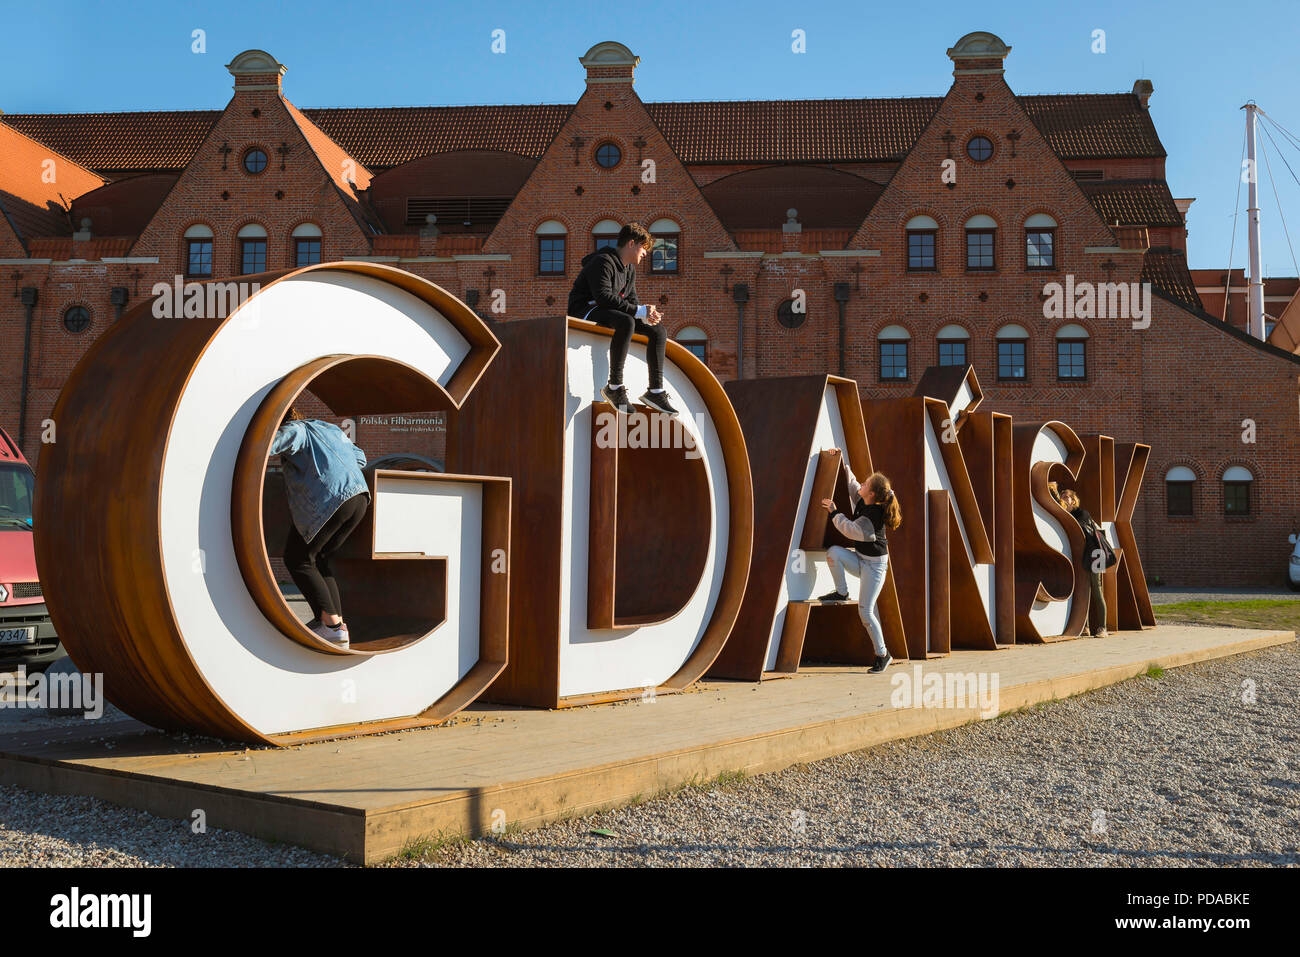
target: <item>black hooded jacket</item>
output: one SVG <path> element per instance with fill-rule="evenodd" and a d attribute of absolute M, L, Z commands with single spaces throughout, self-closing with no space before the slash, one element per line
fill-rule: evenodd
<path fill-rule="evenodd" d="M 584 319 L 593 308 L 614 310 L 635 317 L 639 303 L 636 293 L 636 266 L 623 264 L 615 247 L 605 247 L 584 257 L 581 262 L 581 267 L 570 293 L 567 308 L 568 315 Z"/>

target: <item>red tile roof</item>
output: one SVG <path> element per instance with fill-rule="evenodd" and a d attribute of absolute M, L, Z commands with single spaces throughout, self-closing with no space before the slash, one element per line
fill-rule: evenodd
<path fill-rule="evenodd" d="M 1108 226 L 1143 225 L 1153 227 L 1182 227 L 1183 221 L 1167 184 L 1162 180 L 1114 180 L 1101 182 L 1079 182 L 1081 187 Z"/>
<path fill-rule="evenodd" d="M 685 163 L 706 163 L 829 161 L 896 161 L 906 153 L 942 103 L 942 97 L 911 98 L 676 102 L 646 103 L 648 113 Z"/>
<path fill-rule="evenodd" d="M 363 234 L 369 236 L 382 231 L 383 225 L 378 216 L 361 202 L 359 194 L 370 187 L 372 173 L 285 98 L 284 104 L 290 116 L 303 134 L 351 215 L 355 218 Z"/>
<path fill-rule="evenodd" d="M 1159 139 L 1149 113 L 1133 93 L 1115 94 L 1066 94 L 1018 96 L 1017 101 L 1046 138 L 1053 149 L 1063 159 L 1146 157 L 1163 157 L 1167 155 Z"/>
<path fill-rule="evenodd" d="M 0 121 L 0 155 L 5 160 L 0 165 L 0 211 L 27 245 L 36 237 L 71 233 L 71 223 L 66 211 L 75 197 L 104 185 L 103 179 L 42 143 L 34 140 L 18 130 Z M 46 174 L 50 163 L 55 174 L 52 182 Z"/>
<path fill-rule="evenodd" d="M 645 103 L 649 114 L 685 163 L 896 161 L 904 155 L 938 109 L 943 97 L 912 98 L 675 102 Z M 430 153 L 457 150 L 501 150 L 539 159 L 572 111 L 572 104 L 302 109 L 302 113 L 359 162 L 376 172 Z M 91 168 L 106 171 L 179 169 L 190 159 L 220 114 L 218 110 L 81 114 L 9 114 L 4 122 Z M 1016 98 L 1062 159 L 1166 156 L 1147 110 L 1130 94 L 1064 94 Z"/>
<path fill-rule="evenodd" d="M 104 172 L 156 170 L 179 170 L 187 164 L 220 115 L 222 110 L 148 111 L 77 114 L 4 114 L 3 121 L 36 140 L 90 168 Z"/>
<path fill-rule="evenodd" d="M 1152 283 L 1152 289 L 1162 293 L 1167 297 L 1200 313 L 1204 313 L 1204 309 L 1194 284 L 1183 252 L 1169 247 L 1151 247 L 1145 254 L 1140 281 Z"/>
<path fill-rule="evenodd" d="M 512 105 L 504 106 L 414 107 L 310 109 L 302 111 L 326 133 L 367 166 L 376 169 L 391 167 L 424 155 L 455 150 L 500 150 L 539 159 L 571 113 L 573 105 Z"/>

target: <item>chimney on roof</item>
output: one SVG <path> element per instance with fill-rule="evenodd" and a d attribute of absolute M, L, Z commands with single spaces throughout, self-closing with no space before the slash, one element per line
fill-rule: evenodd
<path fill-rule="evenodd" d="M 1152 82 L 1148 79 L 1137 79 L 1133 86 L 1132 93 L 1137 96 L 1141 105 L 1145 109 L 1149 109 L 1149 101 L 1154 89 Z"/>
<path fill-rule="evenodd" d="M 593 46 L 579 59 L 586 71 L 586 83 L 588 88 L 600 84 L 623 84 L 629 86 L 633 85 L 635 68 L 639 63 L 639 58 L 626 46 L 615 41 L 604 41 Z"/>
<path fill-rule="evenodd" d="M 236 92 L 267 90 L 281 92 L 281 79 L 287 68 L 272 56 L 264 51 L 255 49 L 245 51 L 237 55 L 226 67 L 235 79 L 234 88 Z"/>
<path fill-rule="evenodd" d="M 995 35 L 987 32 L 978 31 L 967 34 L 958 41 L 955 46 L 947 50 L 947 55 L 954 61 L 954 77 L 986 75 L 1002 75 L 1004 71 L 1004 61 L 1011 48 Z"/>

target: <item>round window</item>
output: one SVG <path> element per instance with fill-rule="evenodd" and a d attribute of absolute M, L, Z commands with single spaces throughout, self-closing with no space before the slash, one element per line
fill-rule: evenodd
<path fill-rule="evenodd" d="M 67 331 L 75 334 L 83 332 L 90 324 L 91 318 L 89 311 L 84 306 L 73 306 L 66 310 L 63 316 L 63 324 Z"/>
<path fill-rule="evenodd" d="M 777 318 L 781 325 L 790 329 L 797 329 L 806 321 L 806 311 L 795 311 L 793 299 L 787 299 L 780 304 L 777 309 Z"/>
<path fill-rule="evenodd" d="M 252 174 L 259 174 L 266 168 L 267 162 L 267 156 L 262 150 L 254 148 L 245 153 L 243 159 L 243 165 L 246 171 Z"/>
<path fill-rule="evenodd" d="M 993 155 L 993 144 L 989 139 L 983 136 L 974 136 L 968 141 L 966 149 L 969 157 L 976 162 L 982 162 L 987 160 Z"/>
<path fill-rule="evenodd" d="M 603 168 L 611 169 L 617 166 L 621 160 L 621 151 L 617 145 L 611 142 L 607 142 L 600 145 L 597 149 L 595 154 L 597 163 Z"/>

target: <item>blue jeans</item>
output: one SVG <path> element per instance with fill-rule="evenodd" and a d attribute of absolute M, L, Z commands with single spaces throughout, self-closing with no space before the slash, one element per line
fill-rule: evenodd
<path fill-rule="evenodd" d="M 887 654 L 882 627 L 877 608 L 877 600 L 883 589 L 888 568 L 888 556 L 863 556 L 850 549 L 838 545 L 829 547 L 827 554 L 830 570 L 837 592 L 844 594 L 848 593 L 845 570 L 861 578 L 858 602 L 859 615 L 871 638 L 875 653 L 880 656 Z"/>

